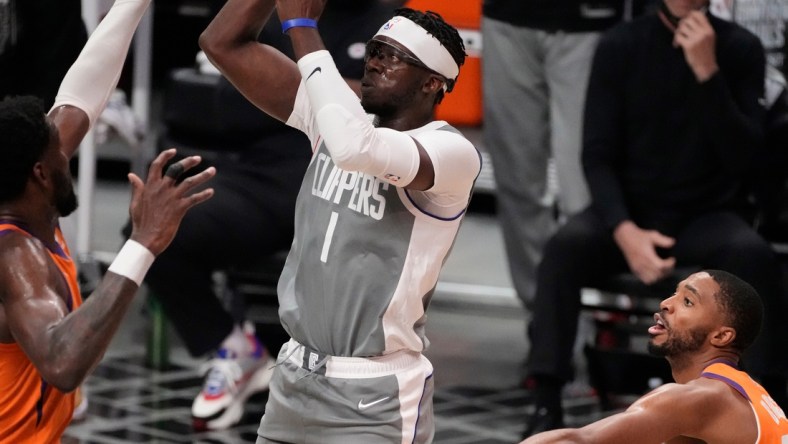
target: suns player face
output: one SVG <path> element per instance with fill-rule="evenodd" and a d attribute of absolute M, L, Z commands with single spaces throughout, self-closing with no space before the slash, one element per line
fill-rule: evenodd
<path fill-rule="evenodd" d="M 652 353 L 660 356 L 675 357 L 700 350 L 707 343 L 710 333 L 724 322 L 715 294 L 719 291 L 719 286 L 708 273 L 702 272 L 693 274 L 679 284 L 675 293 L 660 303 L 660 312 L 655 314 L 656 325 L 650 327 L 648 331 L 651 337 L 649 344 L 649 349 Z"/>

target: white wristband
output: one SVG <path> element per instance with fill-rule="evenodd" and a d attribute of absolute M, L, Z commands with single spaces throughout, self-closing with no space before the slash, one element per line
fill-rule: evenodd
<path fill-rule="evenodd" d="M 130 279 L 139 286 L 148 270 L 156 257 L 145 247 L 136 241 L 128 239 L 108 269 L 108 271 L 112 272 Z"/>

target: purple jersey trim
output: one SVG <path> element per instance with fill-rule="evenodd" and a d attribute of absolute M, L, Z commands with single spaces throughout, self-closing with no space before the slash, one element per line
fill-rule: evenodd
<path fill-rule="evenodd" d="M 746 399 L 750 402 L 752 401 L 742 386 L 736 382 L 727 377 L 711 372 L 702 372 L 701 377 L 718 380 L 726 383 L 736 390 Z"/>
<path fill-rule="evenodd" d="M 433 214 L 419 207 L 417 203 L 412 199 L 407 189 L 404 189 L 405 194 L 408 198 L 412 205 L 422 213 L 428 216 L 439 220 L 446 221 L 452 221 L 456 220 L 462 216 L 467 210 L 467 205 L 461 212 L 454 216 L 447 218 L 441 217 Z"/>

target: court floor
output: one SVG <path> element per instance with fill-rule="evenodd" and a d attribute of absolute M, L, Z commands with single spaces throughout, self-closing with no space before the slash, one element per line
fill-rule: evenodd
<path fill-rule="evenodd" d="M 264 409 L 266 395 L 262 394 L 250 399 L 242 422 L 231 430 L 216 432 L 193 433 L 190 421 L 190 406 L 201 380 L 195 366 L 175 364 L 167 371 L 152 371 L 145 366 L 144 351 L 136 349 L 108 356 L 97 369 L 87 384 L 89 403 L 87 419 L 73 425 L 67 431 L 63 443 L 228 443 L 255 442 L 258 422 Z M 436 390 L 435 399 L 436 443 L 450 444 L 489 443 L 514 443 L 519 441 L 524 419 L 532 410 L 529 393 L 525 390 L 514 387 L 483 387 L 470 383 L 445 386 Z M 608 413 L 600 411 L 596 398 L 589 396 L 577 396 L 566 399 L 568 425 L 581 425 Z M 436 379 L 452 370 L 436 368 Z"/>
<path fill-rule="evenodd" d="M 463 224 L 458 240 L 442 274 L 429 314 L 427 333 L 432 345 L 427 353 L 435 368 L 436 444 L 518 443 L 527 416 L 532 410 L 529 393 L 520 387 L 522 362 L 527 351 L 525 336 L 525 314 L 513 292 L 504 255 L 503 240 L 495 217 L 487 211 L 470 212 Z M 265 393 L 249 400 L 243 422 L 231 431 L 192 433 L 189 408 L 201 385 L 199 370 L 204 360 L 188 356 L 174 332 L 170 331 L 170 368 L 159 371 L 146 366 L 147 339 L 152 325 L 147 313 L 144 288 L 135 301 L 103 361 L 86 383 L 89 405 L 87 418 L 67 429 L 64 443 L 226 443 L 255 442 L 257 424 L 264 410 Z M 121 244 L 120 227 L 125 223 L 129 196 L 128 187 L 122 179 L 98 180 L 95 192 L 94 228 L 90 244 L 98 258 L 112 256 Z M 610 413 L 602 410 L 592 392 L 581 389 L 566 397 L 568 425 L 581 425 Z M 63 222 L 66 233 L 73 232 L 74 220 Z"/>

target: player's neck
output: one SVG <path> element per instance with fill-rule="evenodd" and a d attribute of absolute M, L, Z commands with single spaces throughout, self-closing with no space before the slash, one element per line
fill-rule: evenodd
<path fill-rule="evenodd" d="M 716 350 L 710 350 L 706 352 L 695 353 L 691 355 L 671 356 L 666 358 L 670 364 L 674 381 L 678 383 L 686 383 L 692 380 L 699 378 L 705 368 L 712 364 L 713 362 L 722 360 L 727 361 L 733 364 L 738 364 L 739 356 L 729 350 Z"/>
<path fill-rule="evenodd" d="M 684 356 L 677 357 L 676 356 L 666 358 L 670 364 L 672 375 L 675 382 L 682 384 L 699 377 L 702 370 L 701 366 L 688 357 Z"/>
<path fill-rule="evenodd" d="M 46 208 L 35 209 L 30 205 L 9 203 L 0 205 L 0 220 L 8 221 L 19 225 L 35 237 L 48 244 L 55 243 L 55 230 L 59 221 L 59 216 L 50 205 Z"/>
<path fill-rule="evenodd" d="M 399 131 L 406 131 L 415 129 L 423 126 L 434 120 L 434 107 L 418 104 L 412 104 L 412 105 L 393 110 L 389 113 L 377 114 L 375 120 L 376 126 L 386 128 L 393 129 Z"/>

